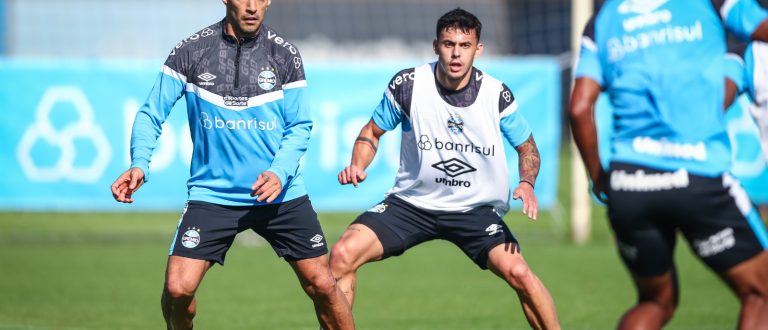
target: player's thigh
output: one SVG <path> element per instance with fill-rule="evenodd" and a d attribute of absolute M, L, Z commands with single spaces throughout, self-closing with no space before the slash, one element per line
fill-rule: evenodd
<path fill-rule="evenodd" d="M 206 260 L 196 259 L 173 255 L 168 257 L 166 270 L 165 285 L 167 291 L 177 293 L 190 294 L 194 294 L 208 269 L 213 266 L 213 262 Z"/>
<path fill-rule="evenodd" d="M 732 267 L 726 271 L 719 274 L 723 279 L 735 292 L 741 296 L 748 294 L 757 294 L 768 295 L 768 251 L 764 251 L 759 254 Z"/>
<path fill-rule="evenodd" d="M 352 223 L 345 231 L 337 242 L 333 246 L 331 250 L 331 260 L 332 264 L 337 264 L 341 263 L 348 267 L 357 268 L 366 262 L 380 260 L 384 254 L 384 247 L 376 234 L 372 229 L 365 225 L 357 223 Z"/>
<path fill-rule="evenodd" d="M 394 256 L 399 256 L 412 247 L 437 237 L 437 230 L 435 218 L 435 212 L 419 208 L 397 197 L 388 196 L 385 200 L 363 213 L 352 224 L 364 226 L 374 233 L 376 238 L 383 248 L 379 260 Z"/>
<path fill-rule="evenodd" d="M 438 220 L 441 237 L 451 242 L 461 249 L 480 269 L 487 269 L 490 261 L 490 251 L 507 251 L 511 257 L 519 253 L 519 244 L 504 221 L 494 210 L 492 206 L 482 206 L 466 212 L 447 212 L 440 215 Z"/>

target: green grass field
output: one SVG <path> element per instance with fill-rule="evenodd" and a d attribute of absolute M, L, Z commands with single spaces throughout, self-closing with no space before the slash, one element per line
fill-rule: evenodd
<path fill-rule="evenodd" d="M 181 213 L 0 213 L 0 330 L 165 329 L 159 303 L 168 248 Z M 489 271 L 481 271 L 456 247 L 444 241 L 432 241 L 410 250 L 402 256 L 364 266 L 359 272 L 354 314 L 358 329 L 528 329 L 514 291 Z M 616 252 L 603 207 L 593 207 L 592 240 L 586 245 L 573 245 L 568 238 L 568 205 L 558 204 L 549 211 L 540 212 L 538 221 L 526 220 L 519 211 L 512 211 L 504 218 L 520 242 L 527 261 L 553 295 L 563 329 L 613 329 L 619 317 L 635 300 L 635 292 Z M 238 238 L 229 253 L 224 267 L 216 266 L 210 271 L 198 292 L 198 315 L 195 321 L 195 329 L 318 329 L 313 309 L 289 266 L 254 235 Z M 677 263 L 682 288 L 680 308 L 667 329 L 735 329 L 739 303 L 721 281 L 694 258 L 684 241 L 678 240 Z M 331 246 L 357 214 L 324 214 L 319 217 Z M 560 182 L 569 183 L 567 152 L 562 155 Z M 569 201 L 568 187 L 564 184 L 559 187 L 559 200 Z"/>
<path fill-rule="evenodd" d="M 167 249 L 179 214 L 71 213 L 0 213 L 0 329 L 160 329 L 164 327 L 159 305 Z M 365 266 L 360 270 L 355 316 L 359 329 L 523 329 L 527 326 L 513 291 L 489 272 L 480 270 L 449 242 L 436 241 L 424 244 L 397 258 Z M 505 219 L 522 243 L 523 251 L 532 267 L 550 290 L 556 302 L 560 319 L 565 329 L 608 329 L 614 327 L 618 317 L 635 299 L 627 274 L 619 262 L 601 209 L 595 209 L 593 241 L 580 247 L 568 242 L 565 218 L 561 212 L 544 212 L 536 223 L 525 220 L 515 211 Z M 226 266 L 212 268 L 199 291 L 197 329 L 317 329 L 312 307 L 287 264 L 276 256 L 270 247 L 253 240 L 238 240 L 228 255 Z M 719 280 L 694 259 L 685 244 L 678 244 L 678 264 L 682 283 L 682 305 L 668 329 L 734 329 L 738 303 Z M 332 244 L 352 219 L 354 214 L 321 214 L 321 221 Z"/>

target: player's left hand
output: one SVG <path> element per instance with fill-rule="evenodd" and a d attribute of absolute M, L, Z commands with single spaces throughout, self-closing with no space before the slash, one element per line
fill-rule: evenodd
<path fill-rule="evenodd" d="M 514 200 L 521 199 L 523 203 L 522 212 L 530 218 L 528 219 L 536 220 L 538 211 L 538 203 L 537 198 L 534 193 L 532 186 L 526 182 L 521 182 L 515 189 L 512 196 Z"/>
<path fill-rule="evenodd" d="M 256 200 L 260 202 L 267 201 L 265 202 L 270 203 L 276 199 L 282 193 L 282 184 L 276 174 L 270 171 L 265 171 L 259 175 L 256 181 L 251 187 L 252 191 L 250 195 L 253 197 L 257 197 Z"/>

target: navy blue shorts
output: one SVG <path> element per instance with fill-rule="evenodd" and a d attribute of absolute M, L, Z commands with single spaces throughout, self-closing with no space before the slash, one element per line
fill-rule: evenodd
<path fill-rule="evenodd" d="M 633 273 L 643 276 L 655 276 L 663 274 L 672 269 L 676 235 L 678 231 L 684 236 L 693 252 L 711 269 L 722 272 L 762 252 L 764 248 L 758 237 L 765 234 L 765 228 L 746 194 L 737 181 L 728 175 L 717 177 L 708 177 L 693 175 L 684 170 L 672 171 L 662 171 L 646 167 L 613 162 L 611 166 L 608 194 L 608 211 L 612 229 L 616 235 L 618 248 L 623 262 Z"/>
<path fill-rule="evenodd" d="M 293 261 L 317 257 L 327 253 L 327 244 L 315 212 L 307 195 L 280 204 L 253 206 L 227 206 L 198 201 L 189 201 L 177 228 L 169 253 L 171 255 L 213 261 L 223 265 L 226 254 L 233 243 L 236 235 L 244 230 L 251 229 L 268 241 L 278 255 L 288 261 Z"/>
<path fill-rule="evenodd" d="M 488 253 L 492 248 L 505 243 L 519 244 L 502 219 L 490 206 L 479 207 L 466 212 L 452 212 L 424 210 L 394 196 L 388 196 L 385 200 L 359 216 L 353 223 L 363 224 L 373 230 L 384 247 L 384 252 L 382 259 L 403 254 L 408 249 L 421 243 L 435 239 L 442 239 L 450 241 L 457 246 L 482 269 L 488 269 Z"/>

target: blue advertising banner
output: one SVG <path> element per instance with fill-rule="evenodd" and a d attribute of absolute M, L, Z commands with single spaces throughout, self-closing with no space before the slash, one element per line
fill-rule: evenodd
<path fill-rule="evenodd" d="M 160 141 L 150 164 L 153 179 L 135 194 L 135 204 L 125 205 L 113 201 L 109 188 L 115 178 L 129 166 L 129 142 L 132 123 L 136 112 L 143 103 L 160 69 L 161 62 L 113 61 L 48 61 L 0 60 L 0 104 L 6 116 L 0 127 L 0 161 L 4 174 L 0 188 L 0 210 L 112 210 L 116 211 L 181 210 L 185 201 L 191 146 L 184 99 L 180 99 L 164 126 Z M 368 170 L 368 179 L 357 188 L 338 185 L 337 174 L 349 161 L 354 140 L 380 100 L 390 78 L 401 69 L 422 64 L 418 62 L 366 63 L 307 62 L 306 70 L 313 107 L 314 127 L 309 147 L 301 165 L 313 205 L 320 211 L 361 211 L 378 202 L 392 185 L 399 163 L 399 129 L 383 136 L 378 155 Z M 512 90 L 524 115 L 531 124 L 541 153 L 542 165 L 536 190 L 542 208 L 553 206 L 557 186 L 560 136 L 560 67 L 553 58 L 526 58 L 477 62 L 479 68 L 505 82 Z M 517 157 L 513 149 L 508 146 L 511 181 L 517 182 Z"/>

